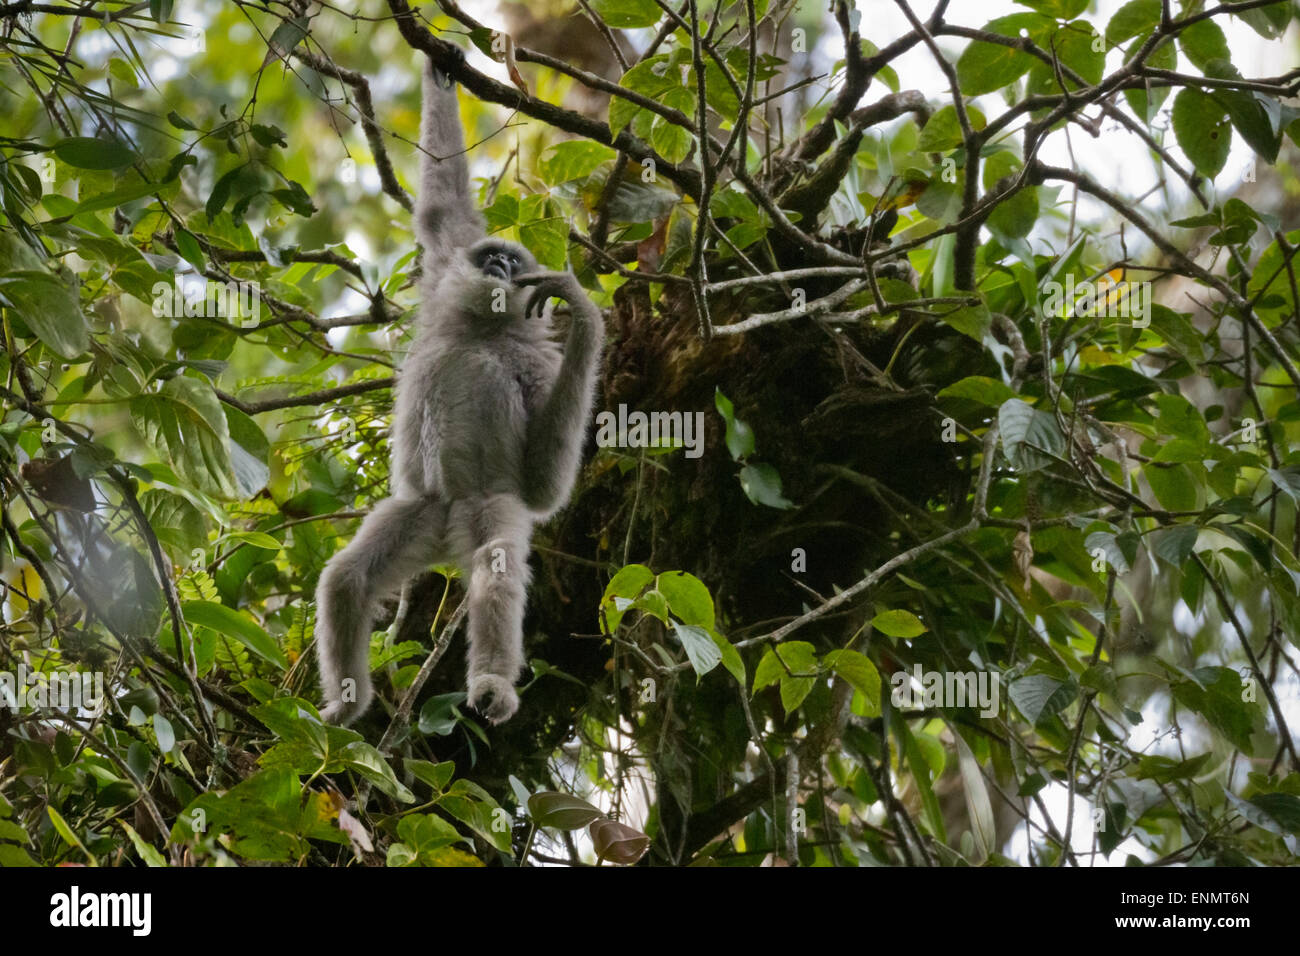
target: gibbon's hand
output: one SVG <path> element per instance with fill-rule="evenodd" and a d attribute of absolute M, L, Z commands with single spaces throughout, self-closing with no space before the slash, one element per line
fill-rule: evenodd
<path fill-rule="evenodd" d="M 431 64 L 435 83 L 443 89 L 453 89 L 456 84 L 455 78 L 436 65 Z M 456 67 L 463 65 L 466 61 L 465 52 L 459 47 L 449 43 L 446 45 L 449 51 L 447 55 L 449 63 Z"/>
<path fill-rule="evenodd" d="M 525 304 L 524 314 L 527 319 L 540 316 L 547 301 L 553 296 L 571 304 L 577 300 L 585 297 L 586 293 L 572 272 L 540 271 L 521 275 L 513 281 L 518 286 L 533 286 Z"/>

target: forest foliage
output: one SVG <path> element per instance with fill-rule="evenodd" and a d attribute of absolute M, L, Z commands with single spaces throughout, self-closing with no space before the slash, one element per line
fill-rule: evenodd
<path fill-rule="evenodd" d="M 414 10 L 403 0 L 362 4 L 94 0 L 0 6 L 0 318 L 3 627 L 0 699 L 0 865 L 448 865 L 570 863 L 909 865 L 1294 862 L 1300 830 L 1300 758 L 1293 735 L 1300 626 L 1300 215 L 1271 195 L 1294 195 L 1300 70 L 1263 77 L 1228 44 L 1229 30 L 1286 46 L 1296 8 L 1284 2 L 1020 0 L 1016 12 L 984 22 L 969 4 L 893 2 L 908 28 L 884 37 L 848 2 L 592 0 L 553 14 L 585 29 L 605 68 L 494 30 L 449 0 Z M 594 446 L 571 508 L 538 537 L 521 716 L 494 729 L 463 704 L 459 581 L 450 567 L 426 575 L 418 608 L 391 608 L 370 649 L 380 700 L 354 729 L 321 723 L 312 646 L 314 584 L 385 488 L 392 387 L 414 323 L 418 261 L 411 226 L 421 58 L 429 56 L 457 81 L 488 228 L 525 244 L 547 268 L 571 267 L 613 320 L 601 400 L 707 416 L 706 450 Z M 1135 174 L 1110 187 L 1085 164 L 1046 158 L 1094 138 Z M 102 680 L 103 707 L 57 710 L 59 680 L 84 673 Z M 991 706 L 925 694 L 936 678 L 996 689 Z M 829 63 L 826 33 L 846 52 Z"/>

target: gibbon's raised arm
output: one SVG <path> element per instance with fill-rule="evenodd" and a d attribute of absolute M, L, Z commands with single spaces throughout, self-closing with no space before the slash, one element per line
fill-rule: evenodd
<path fill-rule="evenodd" d="M 455 83 L 435 68 L 426 57 L 423 67 L 423 103 L 420 137 L 419 188 L 416 201 L 415 220 L 416 237 L 424 252 L 423 264 L 426 275 L 447 265 L 457 250 L 467 248 L 486 235 L 483 218 L 473 204 L 464 138 Z"/>

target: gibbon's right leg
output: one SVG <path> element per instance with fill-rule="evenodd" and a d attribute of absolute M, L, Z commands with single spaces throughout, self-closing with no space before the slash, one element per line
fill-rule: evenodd
<path fill-rule="evenodd" d="M 373 696 L 369 666 L 371 624 L 379 601 L 400 590 L 404 582 L 431 564 L 445 560 L 446 504 L 434 496 L 414 498 L 391 497 L 378 503 L 362 524 L 352 542 L 330 560 L 321 575 L 316 592 L 317 612 L 315 631 L 322 691 L 326 705 L 320 712 L 325 721 L 346 726 L 366 710 Z"/>
<path fill-rule="evenodd" d="M 469 653 L 467 675 L 468 703 L 495 725 L 508 720 L 518 710 L 519 698 L 514 686 L 523 666 L 522 628 L 530 573 L 528 555 L 533 519 L 523 502 L 515 496 L 502 494 L 475 501 L 451 519 L 454 525 L 467 518 L 471 537 L 462 544 L 473 548 L 469 563 L 468 608 Z"/>

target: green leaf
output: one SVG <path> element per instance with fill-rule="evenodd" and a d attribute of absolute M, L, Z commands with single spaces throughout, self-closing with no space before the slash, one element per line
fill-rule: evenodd
<path fill-rule="evenodd" d="M 617 29 L 646 27 L 655 25 L 663 14 L 658 4 L 652 0 L 591 0 L 591 6 L 606 24 Z"/>
<path fill-rule="evenodd" d="M 1054 417 L 1048 412 L 1037 410 L 1019 398 L 1005 401 L 999 410 L 999 422 L 1004 453 L 1019 470 L 1031 471 L 1043 467 L 1052 461 L 1047 455 L 1059 455 L 1064 449 L 1064 438 Z"/>
<path fill-rule="evenodd" d="M 944 388 L 937 393 L 939 398 L 958 398 L 976 402 L 991 407 L 999 407 L 1009 399 L 1016 397 L 1016 392 L 1001 381 L 984 376 L 975 375 L 964 378 Z"/>
<path fill-rule="evenodd" d="M 1038 218 L 1039 202 L 1037 187 L 1022 187 L 998 203 L 994 208 L 988 219 L 988 227 L 1002 240 L 1023 238 L 1032 230 Z"/>
<path fill-rule="evenodd" d="M 794 677 L 786 676 L 781 679 L 780 686 L 780 695 L 783 708 L 787 714 L 794 713 L 803 702 L 816 684 L 817 677 Z"/>
<path fill-rule="evenodd" d="M 434 814 L 406 814 L 398 823 L 397 832 L 402 841 L 418 856 L 461 842 L 463 838 L 451 823 Z"/>
<path fill-rule="evenodd" d="M 757 667 L 751 693 L 756 693 L 786 676 L 802 674 L 813 674 L 819 670 L 814 647 L 811 643 L 800 641 L 789 641 L 768 649 Z"/>
<path fill-rule="evenodd" d="M 1008 695 L 1012 702 L 1031 724 L 1036 725 L 1043 719 L 1057 714 L 1074 700 L 1079 686 L 1074 681 L 1062 682 L 1043 674 L 1032 674 L 1013 681 L 1008 688 Z"/>
<path fill-rule="evenodd" d="M 573 140 L 554 144 L 546 150 L 539 162 L 539 170 L 545 183 L 553 186 L 576 180 L 586 180 L 601 164 L 615 158 L 615 152 L 607 147 L 587 140 Z"/>
<path fill-rule="evenodd" d="M 9 844 L 0 844 L 0 867 L 7 868 L 34 867 L 40 866 L 27 851 L 17 846 Z"/>
<path fill-rule="evenodd" d="M 1184 29 L 1178 36 L 1178 44 L 1190 62 L 1203 71 L 1210 62 L 1215 59 L 1230 60 L 1231 54 L 1226 37 L 1221 27 L 1211 19 L 1199 21 Z"/>
<path fill-rule="evenodd" d="M 1232 126 L 1225 108 L 1218 100 L 1195 88 L 1184 88 L 1175 96 L 1172 114 L 1172 124 L 1179 145 L 1200 174 L 1212 179 L 1223 169 L 1230 151 Z"/>
<path fill-rule="evenodd" d="M 930 118 L 921 132 L 916 147 L 920 152 L 945 152 L 961 145 L 964 141 L 959 119 L 955 107 L 950 104 L 936 111 Z M 973 107 L 967 107 L 968 120 L 973 130 L 979 131 L 988 124 L 982 112 Z"/>
<path fill-rule="evenodd" d="M 1281 792 L 1275 793 L 1260 793 L 1250 798 L 1248 802 L 1265 814 L 1287 833 L 1300 835 L 1300 798 L 1292 794 Z"/>
<path fill-rule="evenodd" d="M 26 844 L 30 842 L 27 832 L 18 824 L 6 819 L 0 819 L 0 839 L 13 841 Z"/>
<path fill-rule="evenodd" d="M 249 131 L 254 140 L 260 145 L 266 148 L 278 147 L 287 147 L 284 131 L 274 125 L 254 124 L 249 125 Z"/>
<path fill-rule="evenodd" d="M 192 549 L 203 547 L 207 541 L 206 524 L 203 514 L 186 497 L 163 488 L 155 488 L 140 494 L 139 500 L 147 520 L 160 542 L 178 552 L 186 561 L 190 561 Z"/>
<path fill-rule="evenodd" d="M 201 248 L 196 237 L 188 231 L 183 229 L 178 229 L 175 234 L 175 240 L 179 251 L 183 258 L 201 272 L 206 268 L 206 262 Z"/>
<path fill-rule="evenodd" d="M 133 150 L 118 141 L 91 137 L 69 137 L 54 143 L 53 150 L 57 157 L 71 167 L 90 170 L 112 170 L 122 168 L 136 161 L 140 158 Z"/>
<path fill-rule="evenodd" d="M 58 277 L 39 269 L 9 271 L 0 278 L 0 302 L 12 308 L 38 338 L 53 351 L 64 358 L 70 359 L 78 357 L 89 348 L 89 337 L 77 293 Z M 0 252 L 0 266 L 5 265 Z"/>
<path fill-rule="evenodd" d="M 206 601 L 189 601 L 182 605 L 182 613 L 189 624 L 203 626 L 233 638 L 254 653 L 283 670 L 288 666 L 284 653 L 272 637 L 256 623 L 241 613 L 222 604 Z"/>
<path fill-rule="evenodd" d="M 1184 761 L 1161 755 L 1148 755 L 1141 758 L 1135 775 L 1138 780 L 1153 779 L 1163 783 L 1168 783 L 1178 780 L 1187 780 L 1195 778 L 1213 755 L 1209 753 L 1203 753 Z"/>
<path fill-rule="evenodd" d="M 99 194 L 83 200 L 76 205 L 71 215 L 76 215 L 119 207 L 143 197 L 165 192 L 166 187 L 161 183 L 141 181 L 126 183 L 106 193 Z"/>
<path fill-rule="evenodd" d="M 1152 554 L 1177 568 L 1181 568 L 1193 552 L 1198 536 L 1198 527 L 1190 524 L 1180 524 L 1153 532 L 1147 538 L 1147 545 Z"/>
<path fill-rule="evenodd" d="M 737 649 L 726 637 L 710 629 L 709 633 L 721 654 L 722 665 L 736 680 L 743 690 L 746 685 L 746 671 L 744 663 Z"/>
<path fill-rule="evenodd" d="M 793 503 L 782 495 L 782 483 L 779 474 L 771 464 L 761 463 L 748 465 L 742 468 L 738 476 L 743 490 L 751 502 L 782 510 L 794 507 Z"/>
<path fill-rule="evenodd" d="M 1233 13 L 1244 21 L 1261 36 L 1270 40 L 1280 37 L 1291 20 L 1291 4 L 1282 0 L 1278 2 L 1253 9 Z"/>
<path fill-rule="evenodd" d="M 303 15 L 289 20 L 282 20 L 271 35 L 268 42 L 271 52 L 267 58 L 268 63 L 272 54 L 282 59 L 287 59 L 289 55 L 308 34 L 309 19 Z"/>
<path fill-rule="evenodd" d="M 1105 39 L 1109 45 L 1121 44 L 1134 37 L 1149 33 L 1159 24 L 1161 11 L 1161 0 L 1131 0 L 1117 10 L 1112 16 L 1106 28 Z"/>
<path fill-rule="evenodd" d="M 564 830 L 574 830 L 584 827 L 604 815 L 600 810 L 584 800 L 564 793 L 547 791 L 541 791 L 530 796 L 528 800 L 528 812 L 536 826 L 554 828 Z"/>
<path fill-rule="evenodd" d="M 1008 86 L 1028 71 L 1035 61 L 1032 56 L 1017 48 L 1000 44 L 972 41 L 959 57 L 956 66 L 959 89 L 964 96 L 974 96 L 993 92 Z M 1018 38 L 1022 29 L 1032 31 L 1052 22 L 1035 13 L 1020 13 L 992 20 L 983 27 L 983 31 Z"/>
<path fill-rule="evenodd" d="M 1291 287 L 1290 275 L 1286 267 L 1287 259 L 1279 243 L 1275 240 L 1265 250 L 1256 263 L 1248 285 L 1249 295 L 1259 299 L 1256 310 L 1268 325 L 1273 325 L 1288 318 L 1295 311 L 1296 306 Z M 1300 242 L 1300 230 L 1294 230 L 1286 234 L 1287 244 L 1293 248 Z M 1292 259 L 1291 269 L 1300 268 Z"/>
<path fill-rule="evenodd" d="M 684 571 L 669 571 L 659 574 L 656 580 L 656 588 L 667 600 L 670 611 L 686 624 L 708 629 L 714 627 L 715 613 L 713 599 L 706 585 L 696 577 Z"/>
<path fill-rule="evenodd" d="M 602 625 L 606 633 L 613 634 L 617 629 L 625 612 L 632 602 L 655 578 L 655 573 L 645 566 L 640 564 L 631 564 L 623 567 L 617 572 L 606 587 L 599 609 Z"/>
<path fill-rule="evenodd" d="M 436 764 L 428 761 L 412 759 L 408 759 L 403 762 L 404 769 L 408 770 L 418 779 L 429 785 L 436 793 L 444 790 L 454 775 L 455 765 L 454 761 L 443 761 Z"/>
<path fill-rule="evenodd" d="M 1045 15 L 1062 19 L 1071 19 L 1083 12 L 1089 7 L 1090 0 L 1015 0 L 1018 4 L 1029 7 Z"/>
<path fill-rule="evenodd" d="M 824 663 L 865 697 L 867 704 L 865 716 L 870 717 L 880 716 L 881 710 L 881 679 L 876 667 L 869 658 L 859 652 L 848 649 L 829 651 L 823 658 Z"/>
<path fill-rule="evenodd" d="M 1234 670 L 1224 667 L 1203 667 L 1191 672 L 1191 679 L 1174 684 L 1172 690 L 1174 699 L 1202 717 L 1225 736 L 1231 744 L 1248 756 L 1253 755 L 1251 737 L 1254 715 L 1253 708 L 1242 699 L 1243 687 L 1240 675 Z"/>
<path fill-rule="evenodd" d="M 745 422 L 735 417 L 732 402 L 715 386 L 715 406 L 724 419 L 726 427 L 725 438 L 726 444 L 733 459 L 739 461 L 754 453 L 756 446 L 754 432 Z"/>
<path fill-rule="evenodd" d="M 702 677 L 714 668 L 722 659 L 722 651 L 715 643 L 707 630 L 701 627 L 673 622 L 674 631 L 685 649 L 692 667 L 698 676 Z"/>
<path fill-rule="evenodd" d="M 144 438 L 164 455 L 183 477 L 204 493 L 227 499 L 237 496 L 231 467 L 229 427 L 225 413 L 210 385 L 185 375 L 168 380 L 159 392 L 140 395 L 132 399 L 129 406 L 133 422 Z"/>
<path fill-rule="evenodd" d="M 1172 91 L 1174 87 L 1154 86 L 1130 89 L 1124 91 L 1125 98 L 1133 112 L 1149 126 Z M 1166 39 L 1159 42 L 1147 57 L 1145 63 L 1149 67 L 1173 71 L 1178 69 L 1178 49 L 1172 40 Z M 1132 42 L 1129 48 L 1131 54 L 1126 60 L 1126 65 L 1149 38 L 1149 33 Z"/>
<path fill-rule="evenodd" d="M 87 849 L 60 813 L 51 805 L 46 804 L 46 811 L 54 828 L 59 835 L 69 846 L 79 850 L 94 864 L 96 859 Z"/>
<path fill-rule="evenodd" d="M 1162 466 L 1152 463 L 1143 465 L 1142 471 L 1156 498 L 1162 507 L 1170 511 L 1178 512 L 1199 510 L 1203 507 L 1204 489 L 1202 484 L 1194 475 L 1189 465 L 1181 464 Z"/>
<path fill-rule="evenodd" d="M 364 741 L 353 741 L 342 748 L 341 755 L 343 766 L 359 774 L 369 780 L 382 791 L 400 802 L 415 803 L 415 795 L 397 780 L 393 770 L 377 749 Z"/>
<path fill-rule="evenodd" d="M 1079 20 L 1063 26 L 1046 36 L 1038 38 L 1040 46 L 1049 53 L 1054 53 L 1061 65 L 1079 76 L 1085 84 L 1096 85 L 1101 81 L 1105 68 L 1105 44 L 1097 42 L 1100 35 L 1087 20 Z M 1080 89 L 1080 83 L 1072 78 L 1063 69 L 1059 75 L 1054 65 L 1037 61 L 1030 70 L 1028 91 L 1034 93 L 1059 94 L 1063 81 L 1068 89 Z"/>
<path fill-rule="evenodd" d="M 226 536 L 230 539 L 242 541 L 254 547 L 265 550 L 278 551 L 283 547 L 282 543 L 270 535 L 263 532 L 251 531 L 235 531 Z"/>
<path fill-rule="evenodd" d="M 160 752 L 165 754 L 171 752 L 175 746 L 175 734 L 170 722 L 160 713 L 154 713 L 152 721 Z"/>
<path fill-rule="evenodd" d="M 222 405 L 230 440 L 229 444 L 231 468 L 239 497 L 246 499 L 252 498 L 265 488 L 270 478 L 269 458 L 270 454 L 270 443 L 262 429 L 252 417 L 229 405 Z"/>
<path fill-rule="evenodd" d="M 895 609 L 882 612 L 876 615 L 871 622 L 872 626 L 877 630 L 891 637 L 903 639 L 910 639 L 925 633 L 928 629 L 914 613 L 901 609 Z"/>
<path fill-rule="evenodd" d="M 986 782 L 976 757 L 954 725 L 951 729 L 957 751 L 964 796 L 976 848 L 974 863 L 983 863 L 998 847 L 996 836 L 996 824 Z"/>
<path fill-rule="evenodd" d="M 421 708 L 418 722 L 418 728 L 421 734 L 428 736 L 445 736 L 453 731 L 460 718 L 455 708 L 467 698 L 466 692 L 453 692 L 429 698 Z"/>
<path fill-rule="evenodd" d="M 124 821 L 119 821 L 132 843 L 137 853 L 146 866 L 152 868 L 169 866 L 167 861 L 157 849 L 143 839 L 136 830 Z"/>

